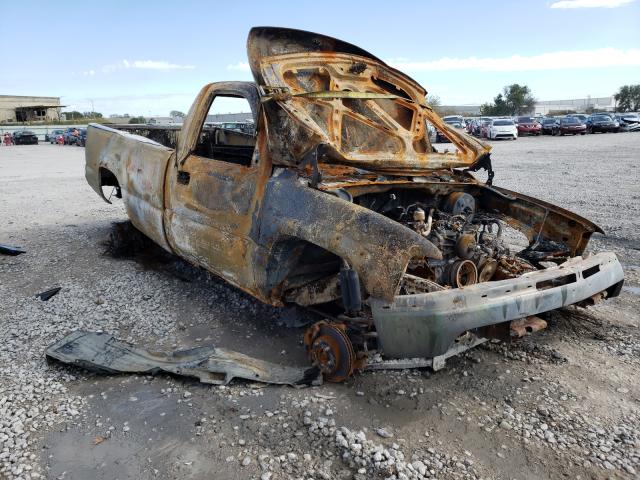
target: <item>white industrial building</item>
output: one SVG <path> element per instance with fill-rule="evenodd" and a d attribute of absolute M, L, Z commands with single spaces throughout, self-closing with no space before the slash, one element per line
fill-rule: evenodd
<path fill-rule="evenodd" d="M 571 111 L 579 113 L 584 113 L 592 111 L 615 111 L 616 103 L 613 96 L 607 97 L 590 97 L 578 99 L 566 100 L 561 100 L 539 101 L 535 103 L 534 115 L 545 115 L 556 112 L 562 112 Z"/>
<path fill-rule="evenodd" d="M 60 97 L 14 96 L 16 95 L 0 95 L 0 123 L 43 122 L 59 121 L 61 108 L 60 101 Z"/>
<path fill-rule="evenodd" d="M 536 101 L 533 111 L 529 112 L 532 115 L 544 115 L 568 112 L 585 113 L 595 111 L 608 111 L 613 112 L 616 108 L 616 103 L 613 96 L 607 97 L 590 97 L 577 99 Z M 480 105 L 450 105 L 440 107 L 441 110 L 457 114 L 466 115 L 480 115 Z"/>

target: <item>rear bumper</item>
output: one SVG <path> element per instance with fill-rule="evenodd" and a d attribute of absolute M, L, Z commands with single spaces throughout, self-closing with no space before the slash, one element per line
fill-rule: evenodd
<path fill-rule="evenodd" d="M 422 294 L 397 296 L 391 304 L 377 299 L 370 300 L 374 321 L 383 355 L 390 358 L 431 358 L 444 354 L 453 344 L 456 338 L 466 331 L 527 317 L 577 303 L 603 291 L 608 291 L 608 297 L 618 295 L 624 277 L 622 268 L 615 254 L 610 252 L 604 252 L 585 259 L 576 257 L 557 267 L 529 273 L 513 279 L 482 283 L 462 288 Z"/>

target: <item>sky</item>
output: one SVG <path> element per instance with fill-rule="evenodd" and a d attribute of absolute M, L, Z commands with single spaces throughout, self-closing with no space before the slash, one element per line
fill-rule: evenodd
<path fill-rule="evenodd" d="M 0 94 L 15 95 L 60 96 L 65 110 L 98 111 L 105 115 L 116 114 L 167 116 L 171 110 L 187 111 L 200 88 L 208 82 L 227 80 L 253 80 L 246 59 L 246 36 L 252 26 L 281 26 L 318 32 L 356 44 L 414 78 L 445 105 L 479 104 L 490 101 L 506 85 L 514 83 L 527 84 L 536 98 L 543 100 L 610 96 L 622 85 L 640 83 L 640 0 L 629 0 L 427 1 L 349 1 L 297 2 L 243 0 L 235 2 L 157 0 L 135 2 L 114 0 L 90 1 L 69 5 L 44 1 L 3 1 L 0 16 L 0 33 L 5 51 L 0 73 Z"/>

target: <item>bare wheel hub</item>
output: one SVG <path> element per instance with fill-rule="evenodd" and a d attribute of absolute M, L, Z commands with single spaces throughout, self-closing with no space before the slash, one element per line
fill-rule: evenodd
<path fill-rule="evenodd" d="M 345 332 L 346 328 L 343 324 L 328 323 L 327 321 L 320 321 L 310 327 L 305 334 L 304 341 L 311 363 L 319 368 L 326 380 L 330 382 L 339 382 L 343 381 L 353 373 L 356 357 L 354 349 L 352 344 Z"/>

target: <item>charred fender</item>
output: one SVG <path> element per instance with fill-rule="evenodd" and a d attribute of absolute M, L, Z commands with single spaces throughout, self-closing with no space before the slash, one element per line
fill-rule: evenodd
<path fill-rule="evenodd" d="M 366 291 L 372 296 L 391 301 L 410 260 L 415 257 L 441 259 L 441 252 L 429 241 L 402 225 L 380 214 L 341 199 L 333 195 L 310 188 L 302 183 L 298 176 L 288 170 L 271 178 L 266 188 L 262 212 L 258 243 L 264 245 L 274 245 L 283 237 L 291 237 L 312 243 L 346 260 L 358 273 Z M 267 289 L 274 287 L 285 278 L 268 278 L 265 273 L 263 281 Z"/>

